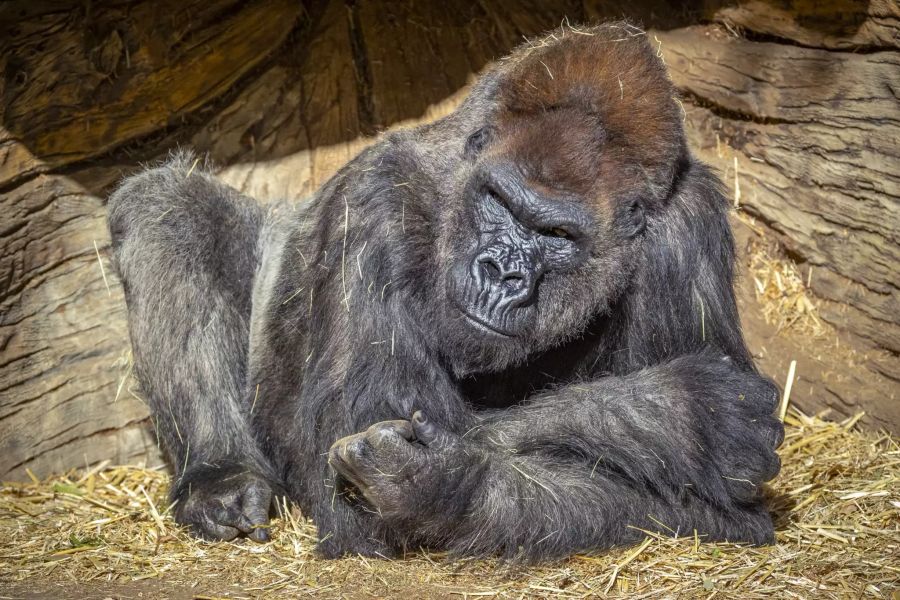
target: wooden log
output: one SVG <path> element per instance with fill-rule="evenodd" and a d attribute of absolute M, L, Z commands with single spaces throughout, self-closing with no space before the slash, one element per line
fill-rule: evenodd
<path fill-rule="evenodd" d="M 121 289 L 111 271 L 106 252 L 107 236 L 103 203 L 66 177 L 41 175 L 3 195 L 3 247 L 0 253 L 0 281 L 4 282 L 0 304 L 0 476 L 23 475 L 27 466 L 41 476 L 108 458 L 118 462 L 158 463 L 155 436 L 149 426 L 146 407 L 134 394 L 129 377 L 129 354 Z"/>
<path fill-rule="evenodd" d="M 707 9 L 714 19 L 735 29 L 789 40 L 807 46 L 832 49 L 851 50 L 895 49 L 900 48 L 900 5 L 894 0 L 779 0 L 755 0 L 724 3 L 720 0 L 707 1 Z"/>

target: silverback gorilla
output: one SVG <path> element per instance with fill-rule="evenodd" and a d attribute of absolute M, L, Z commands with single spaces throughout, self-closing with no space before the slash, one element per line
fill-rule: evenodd
<path fill-rule="evenodd" d="M 624 22 L 581 30 L 563 29 L 519 48 L 484 74 L 457 111 L 431 124 L 384 134 L 304 203 L 264 207 L 222 184 L 184 153 L 124 181 L 109 200 L 109 228 L 128 307 L 135 371 L 176 471 L 172 492 L 175 518 L 208 539 L 269 539 L 267 524 L 275 498 L 286 495 L 317 523 L 322 556 L 350 554 L 389 556 L 420 547 L 450 550 L 455 555 L 496 555 L 521 560 L 537 560 L 634 542 L 647 530 L 758 544 L 773 540 L 773 527 L 760 487 L 779 471 L 780 421 L 773 415 L 779 390 L 756 371 L 740 332 L 733 291 L 733 243 L 719 180 L 689 154 L 682 129 L 682 114 L 657 51 L 638 29 Z"/>

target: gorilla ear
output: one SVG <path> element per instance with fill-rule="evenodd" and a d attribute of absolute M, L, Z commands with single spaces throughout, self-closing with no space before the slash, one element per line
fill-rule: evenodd
<path fill-rule="evenodd" d="M 480 128 L 470 135 L 466 141 L 464 152 L 465 159 L 473 159 L 479 155 L 484 148 L 489 143 L 492 136 L 492 129 L 488 126 Z"/>
<path fill-rule="evenodd" d="M 622 205 L 621 228 L 625 236 L 630 238 L 638 235 L 644 231 L 646 224 L 646 218 L 644 200 L 638 196 L 627 199 Z"/>

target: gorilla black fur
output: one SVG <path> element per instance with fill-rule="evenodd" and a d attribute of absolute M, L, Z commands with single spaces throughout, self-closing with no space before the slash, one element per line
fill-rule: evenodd
<path fill-rule="evenodd" d="M 774 413 L 778 389 L 756 371 L 740 333 L 732 287 L 733 245 L 719 180 L 688 154 L 674 92 L 663 66 L 641 31 L 623 22 L 578 31 L 562 30 L 521 48 L 486 72 L 457 111 L 432 124 L 386 134 L 342 169 L 309 202 L 264 207 L 223 185 L 184 153 L 124 181 L 109 201 L 109 227 L 128 306 L 135 370 L 177 474 L 172 489 L 176 519 L 206 538 L 229 539 L 242 533 L 263 541 L 274 496 L 286 493 L 319 526 L 321 553 L 395 556 L 407 548 L 445 548 L 458 555 L 496 555 L 532 561 L 634 542 L 647 530 L 765 544 L 774 536 L 760 487 L 780 469 L 775 450 L 784 433 Z"/>

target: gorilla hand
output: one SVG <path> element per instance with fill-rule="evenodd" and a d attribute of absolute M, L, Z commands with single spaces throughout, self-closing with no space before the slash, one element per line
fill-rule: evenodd
<path fill-rule="evenodd" d="M 761 484 L 772 479 L 780 470 L 780 460 L 775 451 L 784 439 L 784 427 L 776 413 L 779 396 L 778 388 L 769 379 L 736 368 L 729 359 L 722 359 L 717 366 L 713 363 L 705 394 L 695 396 L 698 422 L 703 424 L 701 442 L 722 479 L 728 495 L 738 502 L 752 501 L 760 496 Z"/>
<path fill-rule="evenodd" d="M 778 474 L 780 461 L 775 451 L 783 439 L 783 426 L 775 413 L 779 395 L 777 387 L 768 379 L 735 363 L 732 359 L 710 353 L 677 358 L 667 364 L 651 367 L 622 379 L 611 380 L 605 394 L 618 391 L 617 401 L 599 403 L 603 408 L 579 407 L 583 414 L 593 410 L 602 415 L 600 427 L 594 427 L 593 439 L 600 439 L 604 430 L 614 435 L 600 454 L 624 472 L 665 494 L 674 493 L 673 500 L 686 488 L 720 506 L 754 504 L 762 498 L 762 484 Z M 569 417 L 574 423 L 579 414 Z"/>
<path fill-rule="evenodd" d="M 231 540 L 244 533 L 254 541 L 263 542 L 270 540 L 268 528 L 270 510 L 273 505 L 276 488 L 267 479 L 243 465 L 230 462 L 220 462 L 216 464 L 199 463 L 187 470 L 178 481 L 174 497 L 176 501 L 174 516 L 176 522 L 190 527 L 197 536 L 210 540 Z"/>
<path fill-rule="evenodd" d="M 444 527 L 465 511 L 465 500 L 471 496 L 467 487 L 478 480 L 480 452 L 457 436 L 438 427 L 417 411 L 410 421 L 402 420 L 380 422 L 371 426 L 364 432 L 342 438 L 333 444 L 328 455 L 328 462 L 336 472 L 355 487 L 391 526 L 410 531 Z"/>

